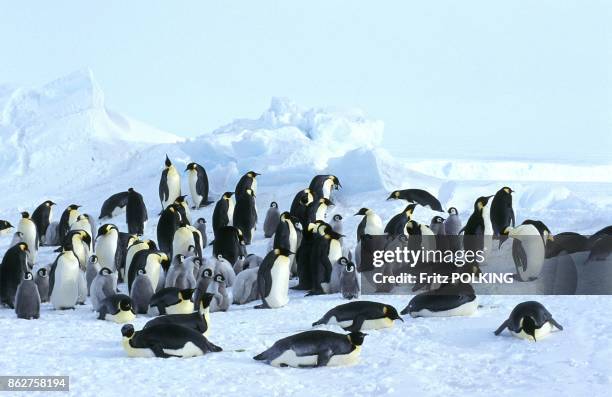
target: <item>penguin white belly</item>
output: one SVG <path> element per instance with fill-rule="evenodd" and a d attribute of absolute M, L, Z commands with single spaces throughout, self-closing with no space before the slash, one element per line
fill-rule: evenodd
<path fill-rule="evenodd" d="M 184 358 L 194 357 L 203 355 L 204 353 L 200 348 L 190 341 L 189 340 L 183 347 L 179 349 L 163 349 L 164 352 L 169 355 L 178 356 Z"/>
<path fill-rule="evenodd" d="M 325 205 L 319 205 L 319 206 L 317 209 L 315 217 L 315 220 L 324 220 L 326 216 L 327 208 L 327 206 Z"/>
<path fill-rule="evenodd" d="M 55 281 L 50 300 L 55 309 L 62 309 L 73 308 L 77 302 L 78 296 L 79 266 L 76 257 L 69 259 L 64 258 L 65 254 L 58 262 L 55 273 Z"/>
<path fill-rule="evenodd" d="M 254 195 L 258 194 L 257 193 L 257 182 L 256 178 L 254 178 L 252 179 L 251 190 L 252 190 Z"/>
<path fill-rule="evenodd" d="M 203 197 L 197 193 L 197 172 L 194 170 L 189 170 L 189 173 L 188 178 L 190 191 L 194 206 L 198 209 Z"/>
<path fill-rule="evenodd" d="M 342 247 L 340 241 L 335 239 L 331 239 L 333 240 L 330 240 L 329 252 L 328 257 L 331 263 L 334 264 L 343 256 L 342 249 Z"/>
<path fill-rule="evenodd" d="M 327 366 L 341 366 L 352 365 L 356 364 L 359 360 L 360 351 L 362 346 L 356 346 L 350 353 L 346 354 L 336 355 L 332 356 Z"/>
<path fill-rule="evenodd" d="M 208 337 L 210 334 L 211 327 L 210 314 L 209 308 L 206 308 L 204 311 L 204 319 L 207 325 L 207 330 L 202 334 L 206 337 Z"/>
<path fill-rule="evenodd" d="M 118 235 L 114 229 L 109 234 L 103 235 L 99 237 L 95 249 L 99 262 L 102 267 L 106 267 L 114 271 L 115 269 L 115 257 L 117 246 Z"/>
<path fill-rule="evenodd" d="M 111 314 L 106 314 L 105 317 L 106 320 L 116 322 L 114 323 L 122 324 L 130 322 L 134 320 L 135 316 L 133 312 L 128 310 L 129 311 L 123 311 L 124 310 L 121 311 L 115 315 Z"/>
<path fill-rule="evenodd" d="M 20 219 L 18 226 L 18 231 L 23 234 L 22 240 L 27 244 L 30 252 L 28 255 L 29 261 L 31 263 L 36 263 L 37 253 L 36 245 L 37 243 L 37 234 L 36 227 L 33 221 L 26 219 Z"/>
<path fill-rule="evenodd" d="M 327 323 L 328 324 L 335 324 L 343 328 L 349 327 L 353 324 L 353 320 L 349 320 L 339 321 L 338 320 L 335 316 L 332 316 Z"/>
<path fill-rule="evenodd" d="M 77 210 L 70 210 L 68 218 L 68 227 L 70 227 L 75 223 L 77 219 L 80 214 Z"/>
<path fill-rule="evenodd" d="M 537 341 L 547 336 L 552 332 L 553 328 L 552 324 L 549 322 L 545 322 L 541 328 L 535 330 L 535 335 Z M 518 333 L 510 331 L 511 334 L 516 337 L 521 339 L 525 339 L 533 341 L 533 336 L 529 335 L 522 330 Z"/>
<path fill-rule="evenodd" d="M 276 367 L 287 366 L 293 367 L 310 366 L 316 366 L 318 361 L 317 355 L 299 356 L 292 350 L 290 349 L 284 352 L 278 357 L 270 362 L 271 365 Z M 339 366 L 355 364 L 358 360 L 360 352 L 360 346 L 356 346 L 354 350 L 347 354 L 341 355 L 333 355 L 330 359 L 326 366 Z"/>
<path fill-rule="evenodd" d="M 122 343 L 124 349 L 129 357 L 134 357 L 151 358 L 156 356 L 151 349 L 147 348 L 133 348 L 129 343 L 129 339 L 124 337 Z"/>
<path fill-rule="evenodd" d="M 227 214 L 229 222 L 228 221 L 228 226 L 233 226 L 233 218 L 235 203 L 233 198 L 230 198 L 228 201 L 228 205 Z"/>
<path fill-rule="evenodd" d="M 118 216 L 124 213 L 126 209 L 125 205 L 124 207 L 117 207 L 113 208 L 113 209 L 111 213 L 111 218 L 117 217 Z"/>
<path fill-rule="evenodd" d="M 490 254 L 493 244 L 493 229 L 490 214 L 490 207 L 491 199 L 490 202 L 483 208 L 482 212 L 484 227 L 484 254 L 485 258 Z"/>
<path fill-rule="evenodd" d="M 394 325 L 394 321 L 390 318 L 384 317 L 385 318 L 373 319 L 365 320 L 362 325 L 361 330 L 373 330 L 392 327 Z"/>
<path fill-rule="evenodd" d="M 92 231 L 90 223 L 86 220 L 75 221 L 70 227 L 71 232 L 72 231 L 77 230 L 83 230 L 87 232 L 91 237 L 92 235 Z"/>
<path fill-rule="evenodd" d="M 366 225 L 364 232 L 365 234 L 374 236 L 379 235 L 384 235 L 384 229 L 381 218 L 377 215 L 367 216 Z"/>
<path fill-rule="evenodd" d="M 294 253 L 297 251 L 297 233 L 293 224 L 291 221 L 288 221 L 289 235 L 289 239 L 290 251 Z"/>
<path fill-rule="evenodd" d="M 168 197 L 164 204 L 164 208 L 171 204 L 176 200 L 180 194 L 180 177 L 173 165 L 168 171 L 167 175 Z"/>
<path fill-rule="evenodd" d="M 175 305 L 166 307 L 166 312 L 169 314 L 189 314 L 193 312 L 194 310 L 194 303 L 188 300 L 182 300 L 181 302 Z"/>
<path fill-rule="evenodd" d="M 161 264 L 154 259 L 150 259 L 148 258 L 145 266 L 145 270 L 147 277 L 149 277 L 153 291 L 156 291 L 159 282 L 161 270 Z M 150 258 L 154 255 L 149 255 Z"/>
<path fill-rule="evenodd" d="M 173 255 L 184 254 L 182 255 L 189 256 L 189 246 L 191 245 L 196 246 L 193 237 L 193 233 L 189 229 L 185 227 L 180 227 L 175 233 L 173 240 Z"/>
<path fill-rule="evenodd" d="M 84 242 L 80 241 L 79 241 L 74 244 L 73 245 L 73 250 L 74 254 L 77 258 L 81 267 L 85 269 L 89 256 L 89 250 Z M 114 264 L 112 268 L 113 270 L 114 268 Z"/>
<path fill-rule="evenodd" d="M 322 189 L 323 197 L 329 199 L 330 199 L 331 195 L 332 187 L 333 183 L 332 180 L 328 179 L 323 183 Z"/>
<path fill-rule="evenodd" d="M 441 311 L 431 311 L 428 309 L 423 309 L 419 311 L 414 312 L 410 312 L 411 317 L 442 317 L 465 316 L 469 316 L 475 313 L 477 309 L 478 305 L 477 299 L 474 299 L 473 301 L 465 303 L 455 308 L 449 310 Z"/>
<path fill-rule="evenodd" d="M 283 258 L 279 257 L 272 267 L 271 272 L 272 284 L 270 292 L 266 299 L 266 301 L 270 307 L 275 308 L 285 306 L 288 302 L 289 267 L 289 259 L 285 257 Z"/>

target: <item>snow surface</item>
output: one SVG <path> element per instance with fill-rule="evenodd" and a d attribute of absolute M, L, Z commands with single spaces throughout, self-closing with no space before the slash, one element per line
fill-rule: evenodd
<path fill-rule="evenodd" d="M 153 128 L 107 109 L 102 91 L 90 71 L 79 71 L 39 88 L 0 87 L 0 185 L 0 218 L 17 225 L 20 210 L 32 210 L 46 198 L 57 202 L 55 221 L 65 206 L 74 203 L 83 205 L 82 211 L 97 216 L 102 202 L 112 194 L 133 187 L 144 195 L 151 219 L 144 234 L 154 240 L 159 206 L 157 188 L 166 152 L 181 171 L 188 162 L 197 161 L 207 169 L 213 201 L 224 191 L 232 191 L 241 174 L 250 170 L 260 172 L 257 200 L 260 223 L 249 252 L 265 255 L 269 241 L 263 238 L 262 223 L 270 201 L 278 201 L 280 209 L 288 209 L 295 192 L 306 187 L 315 173 L 333 173 L 339 177 L 344 188 L 335 193 L 336 206 L 328 212 L 344 214 L 345 246 L 353 249 L 358 218 L 351 216 L 363 206 L 372 208 L 386 221 L 405 206 L 403 202 L 385 201 L 389 191 L 400 188 L 425 188 L 439 197 L 444 207 L 457 206 L 465 223 L 477 196 L 494 194 L 501 186 L 512 186 L 518 223 L 527 218 L 543 220 L 554 233 L 569 231 L 591 233 L 612 222 L 612 164 L 560 163 L 484 158 L 428 158 L 417 152 L 412 158 L 394 158 L 380 147 L 384 124 L 355 110 L 303 109 L 286 99 L 276 98 L 258 120 L 238 120 L 195 139 L 187 139 Z M 228 312 L 213 313 L 211 340 L 226 351 L 192 359 L 129 359 L 122 350 L 120 325 L 96 320 L 88 304 L 73 311 L 55 311 L 44 303 L 40 320 L 17 320 L 13 311 L 0 308 L 0 332 L 5 336 L 0 362 L 1 374 L 42 374 L 71 375 L 71 395 L 122 395 L 182 393 L 211 393 L 227 395 L 450 395 L 579 395 L 608 395 L 612 382 L 612 346 L 611 325 L 612 297 L 538 297 L 566 329 L 536 343 L 492 334 L 516 304 L 528 297 L 481 296 L 479 312 L 470 318 L 405 319 L 390 330 L 368 331 L 359 364 L 349 368 L 275 369 L 250 359 L 280 338 L 305 329 L 329 309 L 344 302 L 339 295 L 303 298 L 303 293 L 291 292 L 289 306 L 274 310 L 253 310 L 252 305 L 232 306 Z M 368 296 L 362 298 L 390 303 L 400 310 L 409 302 L 410 296 Z M 41 248 L 37 266 L 47 265 L 55 258 L 51 248 Z M 415 218 L 428 224 L 434 212 L 418 207 Z M 210 220 L 213 206 L 192 213 Z M 8 248 L 10 237 L 0 238 L 0 255 Z M 135 326 L 138 330 L 149 318 L 138 316 Z M 123 216 L 111 221 L 126 231 Z M 183 178 L 183 192 L 188 192 L 187 180 Z"/>

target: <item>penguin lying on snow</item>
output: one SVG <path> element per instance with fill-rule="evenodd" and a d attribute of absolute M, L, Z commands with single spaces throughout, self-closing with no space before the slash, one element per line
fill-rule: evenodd
<path fill-rule="evenodd" d="M 163 358 L 176 357 L 186 358 L 204 355 L 208 352 L 218 352 L 222 349 L 212 344 L 198 331 L 175 324 L 162 324 L 150 327 L 139 331 L 135 331 L 133 325 L 127 324 L 122 327 L 121 331 L 123 336 L 123 346 L 129 357 L 159 357 Z"/>
<path fill-rule="evenodd" d="M 527 301 L 517 305 L 512 311 L 508 319 L 504 321 L 498 329 L 493 333 L 498 336 L 507 327 L 512 335 L 520 338 L 536 340 L 548 335 L 553 329 L 553 326 L 559 330 L 563 330 L 563 327 L 553 319 L 552 314 L 540 303 L 536 301 Z"/>
<path fill-rule="evenodd" d="M 143 328 L 143 329 L 162 324 L 177 324 L 197 331 L 207 337 L 210 332 L 210 325 L 209 306 L 214 296 L 211 292 L 203 294 L 197 309 L 191 313 L 187 314 L 172 314 L 159 316 L 147 322 Z"/>
<path fill-rule="evenodd" d="M 357 363 L 364 338 L 367 334 L 359 332 L 353 332 L 347 335 L 326 331 L 307 331 L 281 339 L 268 349 L 253 358 L 258 361 L 263 361 L 275 367 L 315 367 L 348 365 Z"/>
<path fill-rule="evenodd" d="M 180 290 L 175 287 L 170 287 L 166 288 L 163 288 L 151 296 L 150 307 L 156 307 L 160 314 L 187 314 L 193 312 L 193 303 L 191 300 L 194 290 L 190 289 Z"/>
<path fill-rule="evenodd" d="M 444 284 L 441 288 L 416 295 L 412 298 L 407 306 L 401 312 L 402 315 L 408 314 L 412 317 L 435 317 L 458 316 L 468 316 L 474 313 L 477 309 L 478 304 L 474 290 L 469 284 L 454 285 L 450 284 Z"/>
<path fill-rule="evenodd" d="M 404 321 L 393 306 L 381 303 L 369 301 L 356 301 L 337 306 L 329 311 L 319 320 L 313 323 L 312 326 L 327 324 L 335 324 L 347 331 L 355 332 L 361 330 L 387 328 L 393 326 L 394 320 Z"/>
<path fill-rule="evenodd" d="M 126 323 L 135 319 L 135 315 L 131 300 L 129 296 L 122 294 L 115 294 L 104 299 L 99 306 L 99 313 L 98 320 L 108 320 L 113 321 L 116 323 Z"/>

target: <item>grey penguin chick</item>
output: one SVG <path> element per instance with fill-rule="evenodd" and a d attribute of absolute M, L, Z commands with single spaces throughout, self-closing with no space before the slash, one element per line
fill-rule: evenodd
<path fill-rule="evenodd" d="M 147 314 L 151 298 L 154 293 L 150 279 L 146 274 L 146 269 L 139 269 L 136 277 L 132 285 L 130 296 L 132 303 L 132 307 L 136 314 Z"/>
<path fill-rule="evenodd" d="M 196 280 L 194 274 L 192 261 L 187 262 L 185 256 L 181 254 L 177 254 L 174 258 L 166 276 L 165 283 L 165 287 L 176 287 L 181 290 L 186 289 L 194 289 L 196 286 Z"/>
<path fill-rule="evenodd" d="M 226 281 L 223 275 L 219 273 L 214 275 L 213 282 L 209 287 L 207 292 L 213 293 L 214 295 L 213 299 L 210 306 L 210 312 L 224 311 L 228 310 L 233 300 L 232 296 L 228 290 L 226 285 Z"/>
<path fill-rule="evenodd" d="M 11 242 L 9 246 L 11 247 L 20 243 L 24 241 L 23 237 L 23 233 L 20 231 L 16 231 L 13 236 Z"/>
<path fill-rule="evenodd" d="M 340 257 L 336 262 L 332 264 L 332 269 L 330 277 L 329 286 L 329 293 L 337 293 L 341 291 L 340 286 L 341 288 L 341 276 L 344 269 L 345 269 L 346 263 L 348 261 L 346 257 Z"/>
<path fill-rule="evenodd" d="M 208 265 L 202 265 L 201 270 L 200 275 L 199 275 L 196 287 L 193 293 L 193 301 L 196 302 L 201 301 L 203 295 L 208 292 L 210 287 L 213 282 L 213 268 Z"/>
<path fill-rule="evenodd" d="M 457 209 L 455 207 L 451 207 L 447 210 L 449 215 L 444 222 L 444 231 L 446 235 L 458 235 L 460 230 L 462 229 L 462 223 L 459 217 Z"/>
<path fill-rule="evenodd" d="M 224 278 L 225 284 L 228 287 L 232 287 L 235 281 L 236 275 L 230 263 L 226 259 L 219 255 L 215 264 L 214 274 L 222 274 Z"/>
<path fill-rule="evenodd" d="M 99 312 L 101 303 L 110 296 L 116 294 L 116 279 L 114 276 L 112 271 L 108 268 L 104 267 L 99 272 L 92 282 L 90 292 L 91 303 L 94 311 Z"/>
<path fill-rule="evenodd" d="M 47 267 L 43 267 L 38 270 L 34 278 L 35 282 L 37 286 L 40 298 L 42 303 L 49 301 L 49 270 Z"/>
<path fill-rule="evenodd" d="M 244 255 L 240 255 L 236 261 L 233 266 L 234 273 L 237 275 L 243 270 L 244 270 L 244 266 L 245 264 L 246 258 Z"/>
<path fill-rule="evenodd" d="M 91 285 L 93 281 L 99 272 L 101 268 L 97 255 L 91 255 L 88 261 L 86 269 L 87 294 L 90 296 Z"/>
<path fill-rule="evenodd" d="M 202 242 L 202 246 L 206 248 L 208 244 L 207 240 L 206 227 L 206 220 L 203 218 L 198 218 L 196 222 L 195 226 L 200 233 L 201 234 Z"/>
<path fill-rule="evenodd" d="M 237 275 L 232 289 L 233 299 L 233 303 L 241 305 L 257 300 L 258 296 L 257 279 L 258 267 L 252 267 L 254 268 L 249 268 L 242 271 Z"/>
<path fill-rule="evenodd" d="M 57 246 L 61 244 L 61 239 L 59 231 L 59 222 L 51 222 L 48 227 L 45 234 L 45 245 L 48 246 Z"/>
<path fill-rule="evenodd" d="M 40 310 L 41 300 L 36 283 L 31 272 L 26 272 L 23 279 L 17 288 L 15 299 L 15 311 L 18 318 L 25 319 L 38 319 L 40 315 Z"/>
<path fill-rule="evenodd" d="M 358 277 L 358 275 L 355 264 L 346 258 L 342 257 L 340 260 L 344 265 L 340 279 L 340 290 L 343 297 L 344 298 L 349 300 L 354 299 L 358 299 L 360 295 L 360 287 Z"/>
<path fill-rule="evenodd" d="M 343 217 L 339 214 L 334 214 L 331 224 L 333 230 L 339 234 L 343 234 Z"/>
<path fill-rule="evenodd" d="M 280 214 L 277 203 L 273 201 L 270 205 L 269 209 L 268 209 L 264 223 L 264 238 L 271 238 L 274 234 L 280 221 Z"/>

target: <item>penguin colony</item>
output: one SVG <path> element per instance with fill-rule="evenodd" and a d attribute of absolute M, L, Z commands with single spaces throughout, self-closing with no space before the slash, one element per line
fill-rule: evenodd
<path fill-rule="evenodd" d="M 149 214 L 143 196 L 133 188 L 111 195 L 102 205 L 98 220 L 104 223 L 97 228 L 93 217 L 80 211 L 81 206 L 72 204 L 65 208 L 57 222 L 53 221 L 54 201 L 46 200 L 31 213 L 22 211 L 16 228 L 8 221 L 0 219 L 0 236 L 13 236 L 11 247 L 5 252 L 0 265 L 0 302 L 22 319 L 39 319 L 41 303 L 50 302 L 55 310 L 74 309 L 76 305 L 90 304 L 98 319 L 124 324 L 121 329 L 123 349 L 131 357 L 192 357 L 223 350 L 208 340 L 211 324 L 210 312 L 228 310 L 230 306 L 261 300 L 256 309 L 275 309 L 288 304 L 289 278 L 298 278 L 292 289 L 305 291 L 307 295 L 338 293 L 350 302 L 331 309 L 311 325 L 335 325 L 349 334 L 320 330 L 305 331 L 279 340 L 253 359 L 276 366 L 315 367 L 356 363 L 366 334 L 362 330 L 389 328 L 404 315 L 429 317 L 471 315 L 478 309 L 476 294 L 469 284 L 444 285 L 415 295 L 400 313 L 392 306 L 377 302 L 352 300 L 360 297 L 359 269 L 359 246 L 365 239 L 378 235 L 397 237 L 450 236 L 448 249 L 493 249 L 493 237 L 501 241 L 512 238 L 517 280 L 537 279 L 544 259 L 568 252 L 590 251 L 589 260 L 605 259 L 609 253 L 612 227 L 605 228 L 590 238 L 567 232 L 554 236 L 541 221 L 527 220 L 516 226 L 512 202 L 512 189 L 505 186 L 493 195 L 476 198 L 472 213 L 464 226 L 455 207 L 448 208 L 446 218 L 436 215 L 427 226 L 412 219 L 419 206 L 445 213 L 440 202 L 426 190 L 408 189 L 391 192 L 387 200 L 405 200 L 408 206 L 385 224 L 372 208 L 363 208 L 354 215 L 362 217 L 357 229 L 356 247 L 351 251 L 343 233 L 343 214 L 329 214 L 334 205 L 333 194 L 342 186 L 335 175 L 316 175 L 307 188 L 297 192 L 288 210 L 282 211 L 277 202 L 271 202 L 261 232 L 256 206 L 259 173 L 251 170 L 242 176 L 232 191 L 224 192 L 216 202 L 210 200 L 209 181 L 204 167 L 194 162 L 186 165 L 189 196 L 181 194 L 181 174 L 167 155 L 159 185 L 160 210 L 155 241 L 144 237 Z M 562 327 L 544 306 L 534 300 L 518 304 L 495 332 L 499 336 L 506 328 L 513 335 L 535 341 Z M 247 251 L 255 233 L 262 233 L 270 242 L 269 252 L 262 258 Z M 40 246 L 57 246 L 57 256 L 51 264 L 38 264 L 37 255 Z M 202 218 L 192 219 L 190 211 L 214 204 L 211 223 Z M 129 324 L 138 315 L 150 316 L 151 320 L 139 331 Z M 212 224 L 212 257 L 204 257 L 203 252 L 208 243 L 207 224 Z M 116 225 L 107 222 L 124 213 L 128 231 L 120 231 Z M 127 294 L 119 293 L 118 286 L 126 285 Z M 535 235 L 541 240 L 526 238 Z M 474 238 L 462 239 L 460 234 Z"/>

